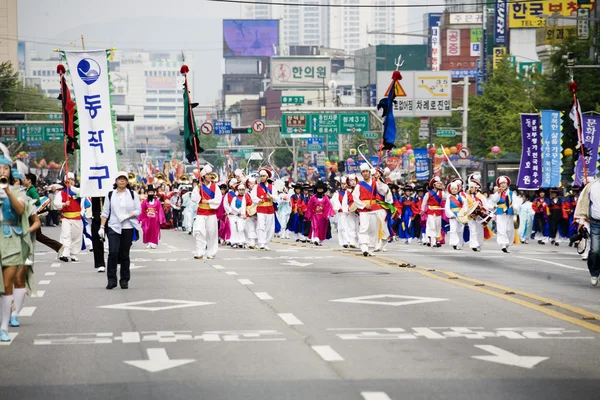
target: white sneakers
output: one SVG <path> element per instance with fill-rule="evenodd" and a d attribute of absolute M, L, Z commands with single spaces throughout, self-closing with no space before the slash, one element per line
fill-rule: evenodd
<path fill-rule="evenodd" d="M 597 286 L 598 285 L 598 281 L 599 281 L 598 277 L 594 277 L 592 276 L 590 280 L 591 281 L 591 285 L 593 286 Z"/>
<path fill-rule="evenodd" d="M 104 273 L 106 271 L 104 266 L 100 267 L 97 269 L 98 274 L 99 273 Z"/>

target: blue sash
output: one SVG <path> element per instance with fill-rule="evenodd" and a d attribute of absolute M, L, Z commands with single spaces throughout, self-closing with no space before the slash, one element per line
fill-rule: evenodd
<path fill-rule="evenodd" d="M 215 195 L 215 193 L 208 187 L 204 184 L 202 184 L 202 188 L 203 192 L 204 192 L 212 199 L 214 199 Z"/>
<path fill-rule="evenodd" d="M 263 183 L 261 181 L 260 185 L 267 193 L 272 194 L 272 190 L 267 186 Z"/>
<path fill-rule="evenodd" d="M 429 192 L 430 196 L 432 196 L 441 206 L 441 202 L 442 200 L 438 194 L 434 190 L 430 190 Z"/>
<path fill-rule="evenodd" d="M 373 194 L 374 190 L 373 189 L 370 185 L 363 181 L 361 181 L 360 184 L 362 187 L 366 189 Z"/>

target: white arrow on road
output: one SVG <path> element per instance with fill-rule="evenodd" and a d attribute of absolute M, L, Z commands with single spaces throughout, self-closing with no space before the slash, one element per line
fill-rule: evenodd
<path fill-rule="evenodd" d="M 471 358 L 487 361 L 530 369 L 539 363 L 548 359 L 550 357 L 521 356 L 507 351 L 491 345 L 475 345 L 475 347 L 493 354 L 493 356 L 472 356 Z"/>
<path fill-rule="evenodd" d="M 148 360 L 144 360 L 124 361 L 125 363 L 150 372 L 158 372 L 195 362 L 195 359 L 191 359 L 171 360 L 168 356 L 164 348 L 147 348 Z"/>
<path fill-rule="evenodd" d="M 302 267 L 307 266 L 314 264 L 315 263 L 302 263 L 298 261 L 294 260 L 288 260 L 287 262 L 282 264 L 283 265 L 287 265 L 298 266 Z"/>

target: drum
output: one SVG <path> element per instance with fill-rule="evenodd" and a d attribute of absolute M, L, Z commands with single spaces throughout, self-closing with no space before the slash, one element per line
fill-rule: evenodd
<path fill-rule="evenodd" d="M 247 212 L 249 216 L 254 216 L 257 212 L 257 204 L 253 204 L 247 207 Z"/>
<path fill-rule="evenodd" d="M 467 225 L 470 218 L 475 218 L 477 211 L 480 207 L 479 203 L 475 202 L 464 212 L 462 210 L 458 213 L 457 218 L 457 219 L 461 224 L 466 225 Z"/>
<path fill-rule="evenodd" d="M 520 217 L 518 215 L 514 215 L 513 217 L 513 221 L 514 229 L 518 229 L 520 225 Z"/>

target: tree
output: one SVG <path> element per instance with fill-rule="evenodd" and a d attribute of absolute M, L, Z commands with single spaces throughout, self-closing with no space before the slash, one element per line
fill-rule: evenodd
<path fill-rule="evenodd" d="M 509 62 L 505 57 L 499 64 L 484 86 L 483 95 L 472 98 L 469 103 L 469 146 L 474 155 L 489 155 L 491 147 L 498 146 L 505 152 L 521 153 L 521 129 L 519 113 L 537 112 L 532 99 L 535 95 L 536 87 L 526 84 L 520 78 L 514 67 Z"/>

